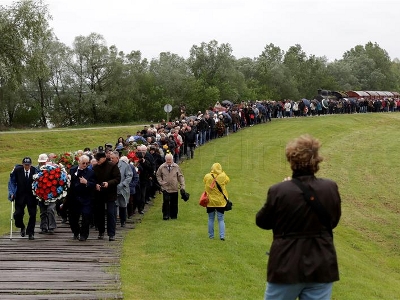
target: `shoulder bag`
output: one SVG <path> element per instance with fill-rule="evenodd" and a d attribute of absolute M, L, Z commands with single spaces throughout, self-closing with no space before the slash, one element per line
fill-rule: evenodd
<path fill-rule="evenodd" d="M 214 177 L 213 174 L 212 176 L 214 179 L 218 189 L 222 194 L 225 200 L 226 200 L 225 211 L 229 211 L 232 210 L 233 203 L 226 197 L 222 190 L 222 189 L 217 181 Z"/>
<path fill-rule="evenodd" d="M 319 220 L 327 229 L 331 237 L 332 236 L 333 237 L 331 222 L 331 217 L 329 213 L 326 209 L 318 199 L 314 192 L 313 194 L 310 189 L 305 186 L 301 181 L 296 178 L 292 178 L 292 182 L 296 184 L 302 191 L 303 192 L 305 201 L 306 201 L 317 215 Z"/>

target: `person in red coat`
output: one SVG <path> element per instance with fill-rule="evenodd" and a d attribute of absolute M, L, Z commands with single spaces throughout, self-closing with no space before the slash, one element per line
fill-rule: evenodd
<path fill-rule="evenodd" d="M 269 188 L 266 202 L 256 215 L 256 225 L 262 229 L 273 230 L 273 240 L 269 255 L 267 271 L 267 287 L 265 293 L 265 299 L 283 300 L 298 299 L 330 299 L 332 291 L 333 282 L 339 280 L 338 262 L 333 241 L 332 229 L 337 226 L 341 216 L 341 200 L 337 185 L 333 180 L 318 178 L 314 175 L 319 169 L 319 163 L 324 159 L 319 155 L 320 141 L 308 135 L 304 135 L 288 143 L 286 147 L 286 157 L 293 171 L 292 178 L 287 178 L 282 182 L 274 185 Z M 309 189 L 324 208 L 327 213 L 324 220 L 320 215 L 305 199 L 305 195 L 300 187 L 294 181 L 299 180 L 305 187 Z"/>

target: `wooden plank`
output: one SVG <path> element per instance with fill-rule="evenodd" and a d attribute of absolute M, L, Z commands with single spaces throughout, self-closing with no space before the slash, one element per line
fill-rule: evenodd
<path fill-rule="evenodd" d="M 117 228 L 117 241 L 109 242 L 107 238 L 101 240 L 97 240 L 97 232 L 91 229 L 89 240 L 82 242 L 73 239 L 71 231 L 68 224 L 61 224 L 61 219 L 57 219 L 58 227 L 54 235 L 38 234 L 40 228 L 36 227 L 35 241 L 30 241 L 25 237 L 21 238 L 16 228 L 11 241 L 7 235 L 0 238 L 0 299 L 14 300 L 63 299 L 123 299 L 119 274 L 119 268 L 121 247 L 124 234 L 135 227 L 132 223 L 124 228 Z"/>

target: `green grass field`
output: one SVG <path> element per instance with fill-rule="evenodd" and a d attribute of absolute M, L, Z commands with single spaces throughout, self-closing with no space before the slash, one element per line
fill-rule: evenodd
<path fill-rule="evenodd" d="M 255 224 L 255 215 L 264 203 L 269 186 L 291 175 L 290 166 L 285 160 L 284 149 L 287 142 L 301 134 L 308 133 L 322 140 L 321 154 L 325 159 L 317 176 L 331 178 L 338 183 L 342 199 L 342 218 L 334 233 L 339 262 L 341 280 L 334 285 L 333 299 L 400 299 L 400 264 L 399 233 L 400 191 L 398 187 L 400 154 L 398 143 L 400 139 L 400 114 L 395 113 L 342 115 L 278 120 L 242 130 L 227 137 L 213 141 L 196 149 L 194 160 L 184 161 L 181 166 L 186 178 L 186 190 L 192 195 L 188 202 L 180 201 L 178 220 L 163 221 L 161 211 L 161 197 L 159 196 L 141 223 L 128 233 L 124 242 L 121 269 L 122 285 L 125 299 L 262 299 L 265 287 L 267 251 L 271 242 L 272 232 L 259 229 Z M 134 132 L 137 128 L 133 126 L 118 128 L 12 133 L 0 133 L 0 198 L 0 232 L 5 235 L 9 230 L 10 206 L 7 200 L 7 187 L 8 175 L 13 165 L 29 154 L 34 160 L 42 152 L 61 152 L 93 147 L 109 142 L 115 143 L 118 137 Z M 198 199 L 203 189 L 202 179 L 214 162 L 220 162 L 232 181 L 228 186 L 229 195 L 234 204 L 233 210 L 226 213 L 226 241 L 209 240 L 207 234 L 207 215 L 204 208 L 198 206 Z"/>

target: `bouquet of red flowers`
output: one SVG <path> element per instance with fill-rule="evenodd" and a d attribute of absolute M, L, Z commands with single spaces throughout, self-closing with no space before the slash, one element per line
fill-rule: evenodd
<path fill-rule="evenodd" d="M 128 152 L 127 157 L 129 160 L 129 161 L 133 163 L 139 160 L 140 159 L 136 156 L 136 152 L 132 150 Z"/>
<path fill-rule="evenodd" d="M 69 170 L 72 166 L 77 165 L 79 157 L 77 159 L 76 155 L 71 152 L 65 152 L 65 153 L 58 155 L 58 159 L 57 163 L 60 164 L 62 164 L 64 166 Z"/>
<path fill-rule="evenodd" d="M 64 167 L 60 165 L 54 164 L 47 164 L 42 166 L 41 165 L 39 172 L 33 176 L 34 181 L 32 185 L 33 194 L 35 195 L 38 200 L 46 202 L 54 202 L 65 197 L 67 194 L 67 190 L 70 185 L 70 179 Z"/>

